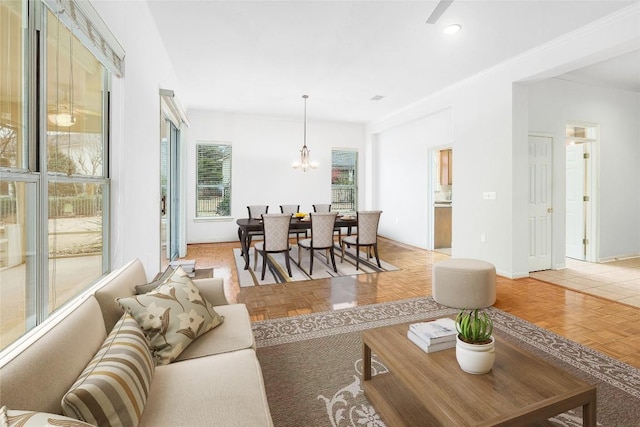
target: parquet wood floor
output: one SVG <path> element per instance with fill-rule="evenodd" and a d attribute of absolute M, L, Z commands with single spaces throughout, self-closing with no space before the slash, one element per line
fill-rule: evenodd
<path fill-rule="evenodd" d="M 447 255 L 404 245 L 388 239 L 379 238 L 380 258 L 398 267 L 399 271 L 382 273 L 245 288 L 239 288 L 232 250 L 240 246 L 238 242 L 188 245 L 187 258 L 196 260 L 198 269 L 213 267 L 215 276 L 224 278 L 226 295 L 230 302 L 239 302 L 247 305 L 252 321 L 277 318 L 349 307 L 431 295 L 431 278 L 432 266 L 436 261 L 448 258 Z M 640 368 L 640 308 L 620 303 L 530 278 L 514 280 L 498 276 L 496 307 L 560 335 L 634 366 Z"/>

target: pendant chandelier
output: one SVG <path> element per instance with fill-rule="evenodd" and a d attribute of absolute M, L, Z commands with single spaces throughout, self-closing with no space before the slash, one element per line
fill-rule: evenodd
<path fill-rule="evenodd" d="M 300 152 L 300 160 L 293 163 L 292 167 L 295 169 L 302 169 L 303 172 L 306 172 L 309 168 L 313 169 L 317 168 L 317 163 L 310 160 L 310 151 L 306 144 L 306 137 L 307 121 L 306 106 L 308 95 L 303 95 L 302 97 L 304 100 L 304 133 L 303 146 Z"/>

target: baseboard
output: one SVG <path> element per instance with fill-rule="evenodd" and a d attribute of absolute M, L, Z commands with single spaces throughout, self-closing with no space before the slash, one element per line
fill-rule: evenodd
<path fill-rule="evenodd" d="M 610 257 L 602 258 L 597 262 L 603 263 L 617 261 L 628 259 L 636 258 L 640 257 L 640 253 L 635 253 L 633 254 L 626 254 Z"/>

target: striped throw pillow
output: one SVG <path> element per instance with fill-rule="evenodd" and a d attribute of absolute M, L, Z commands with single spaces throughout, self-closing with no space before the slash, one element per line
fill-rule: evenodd
<path fill-rule="evenodd" d="M 137 426 L 145 406 L 154 372 L 154 362 L 148 342 L 139 325 L 131 315 L 125 313 L 115 326 L 101 347 L 71 388 L 64 396 L 62 402 L 63 414 L 99 426 Z"/>

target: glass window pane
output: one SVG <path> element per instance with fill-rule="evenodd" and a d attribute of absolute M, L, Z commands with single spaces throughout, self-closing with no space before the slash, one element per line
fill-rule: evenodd
<path fill-rule="evenodd" d="M 332 210 L 352 212 L 357 210 L 357 151 L 345 150 L 332 150 L 332 172 L 331 176 L 332 192 Z"/>
<path fill-rule="evenodd" d="M 230 216 L 231 196 L 231 153 L 232 149 L 231 145 L 223 144 L 197 144 L 197 198 L 196 217 L 205 217 Z"/>
<path fill-rule="evenodd" d="M 104 68 L 99 62 L 64 25 L 57 20 L 54 15 L 48 12 L 49 19 L 47 43 L 48 50 L 47 59 L 47 120 L 48 164 L 49 172 L 55 172 L 67 175 L 104 176 L 103 163 L 103 84 Z"/>
<path fill-rule="evenodd" d="M 24 114 L 25 110 L 24 95 L 25 80 L 24 63 L 25 44 L 23 37 L 25 32 L 23 22 L 26 14 L 23 9 L 28 3 L 23 1 L 4 1 L 0 2 L 0 71 L 0 132 L 0 168 L 26 169 L 28 164 L 26 153 L 27 146 L 26 139 Z"/>
<path fill-rule="evenodd" d="M 3 181 L 0 190 L 0 349 L 5 347 L 35 325 L 33 300 L 34 292 L 34 236 L 31 232 L 35 223 L 34 213 L 36 212 L 35 206 L 36 184 L 11 181 Z"/>
<path fill-rule="evenodd" d="M 102 185 L 93 183 L 50 183 L 49 188 L 49 301 L 49 312 L 53 311 L 99 278 L 103 272 L 102 264 L 103 234 Z"/>

